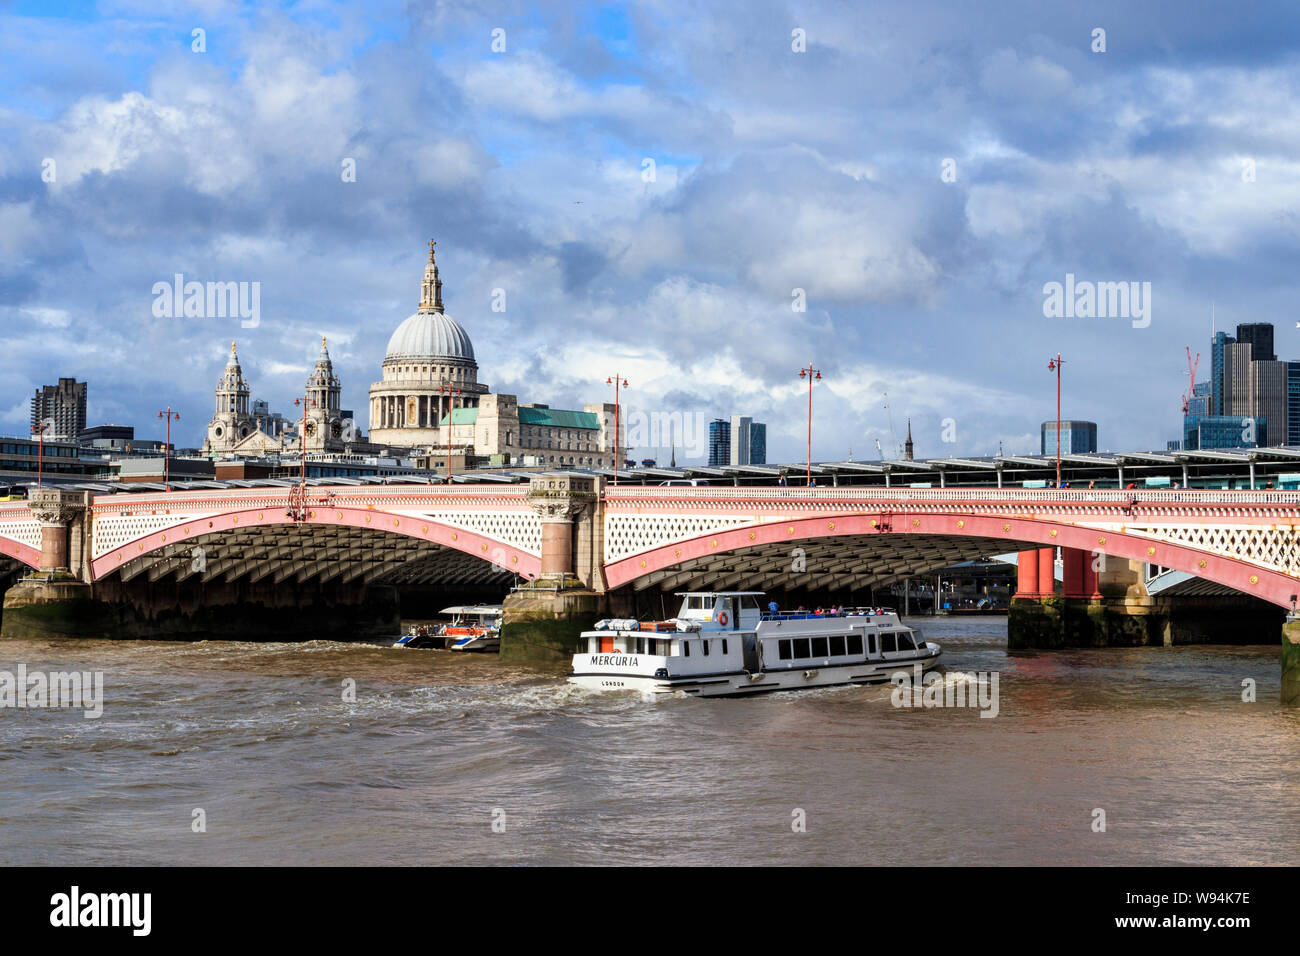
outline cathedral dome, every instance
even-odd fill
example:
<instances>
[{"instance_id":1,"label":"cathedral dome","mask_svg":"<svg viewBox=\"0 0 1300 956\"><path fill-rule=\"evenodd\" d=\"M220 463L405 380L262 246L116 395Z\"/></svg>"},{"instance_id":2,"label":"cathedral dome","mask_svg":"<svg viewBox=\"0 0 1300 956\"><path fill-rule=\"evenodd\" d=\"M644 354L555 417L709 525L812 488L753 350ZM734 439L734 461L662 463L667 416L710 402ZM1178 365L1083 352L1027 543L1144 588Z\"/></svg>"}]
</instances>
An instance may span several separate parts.
<instances>
[{"instance_id":1,"label":"cathedral dome","mask_svg":"<svg viewBox=\"0 0 1300 956\"><path fill-rule=\"evenodd\" d=\"M390 338L385 355L385 361L435 361L449 359L474 362L473 346L465 330L453 319L441 311L427 310L423 308L401 323Z\"/></svg>"}]
</instances>

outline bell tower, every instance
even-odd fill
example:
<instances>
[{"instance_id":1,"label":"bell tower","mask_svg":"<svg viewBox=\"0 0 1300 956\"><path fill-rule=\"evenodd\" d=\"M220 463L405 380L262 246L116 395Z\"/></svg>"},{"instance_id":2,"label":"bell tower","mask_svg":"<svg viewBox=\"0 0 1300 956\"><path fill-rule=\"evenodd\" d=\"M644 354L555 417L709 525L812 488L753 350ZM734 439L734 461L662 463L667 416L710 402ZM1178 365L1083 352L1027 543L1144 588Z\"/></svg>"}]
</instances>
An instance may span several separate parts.
<instances>
[{"instance_id":1,"label":"bell tower","mask_svg":"<svg viewBox=\"0 0 1300 956\"><path fill-rule=\"evenodd\" d=\"M219 452L229 450L253 432L256 426L250 414L250 389L244 378L236 350L236 344L232 342L229 358L222 376L215 389L215 408L214 415L209 424L204 451Z\"/></svg>"}]
</instances>

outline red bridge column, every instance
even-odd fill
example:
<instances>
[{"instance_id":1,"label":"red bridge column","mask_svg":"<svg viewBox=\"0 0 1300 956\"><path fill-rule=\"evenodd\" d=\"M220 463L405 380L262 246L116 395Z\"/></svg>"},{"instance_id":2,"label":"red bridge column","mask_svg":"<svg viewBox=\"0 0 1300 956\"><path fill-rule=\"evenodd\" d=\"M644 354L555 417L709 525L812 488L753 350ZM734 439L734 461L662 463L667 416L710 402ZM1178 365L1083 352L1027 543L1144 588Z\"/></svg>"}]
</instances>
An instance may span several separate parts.
<instances>
[{"instance_id":1,"label":"red bridge column","mask_svg":"<svg viewBox=\"0 0 1300 956\"><path fill-rule=\"evenodd\" d=\"M1090 566L1090 555L1082 550L1074 548L1063 548L1063 594L1065 598L1085 599L1091 596L1091 588L1087 579L1087 573Z\"/></svg>"},{"instance_id":2,"label":"red bridge column","mask_svg":"<svg viewBox=\"0 0 1300 956\"><path fill-rule=\"evenodd\" d=\"M1032 599L1038 597L1038 566L1039 554L1038 550L1019 551L1018 558L1017 589L1014 597Z\"/></svg>"},{"instance_id":3,"label":"red bridge column","mask_svg":"<svg viewBox=\"0 0 1300 956\"><path fill-rule=\"evenodd\" d=\"M1044 548L1039 550L1038 570L1039 574L1039 580L1038 589L1040 597L1052 597L1055 593L1054 561L1055 557L1055 548Z\"/></svg>"},{"instance_id":4,"label":"red bridge column","mask_svg":"<svg viewBox=\"0 0 1300 956\"><path fill-rule=\"evenodd\" d=\"M1083 551L1084 563L1084 585L1085 597L1091 600L1099 600L1102 596L1099 590L1099 574L1095 567L1095 560L1092 553Z\"/></svg>"}]
</instances>

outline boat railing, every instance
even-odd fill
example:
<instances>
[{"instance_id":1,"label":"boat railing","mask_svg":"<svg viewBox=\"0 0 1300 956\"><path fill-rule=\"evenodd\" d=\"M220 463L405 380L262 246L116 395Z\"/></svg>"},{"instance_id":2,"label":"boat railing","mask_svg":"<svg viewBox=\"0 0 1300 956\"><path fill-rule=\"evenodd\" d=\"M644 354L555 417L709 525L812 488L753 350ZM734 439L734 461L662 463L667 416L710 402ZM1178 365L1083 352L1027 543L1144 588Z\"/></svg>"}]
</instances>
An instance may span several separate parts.
<instances>
[{"instance_id":1,"label":"boat railing","mask_svg":"<svg viewBox=\"0 0 1300 956\"><path fill-rule=\"evenodd\" d=\"M838 607L810 611L806 610L800 610L785 612L765 612L760 615L760 621L777 621L818 620L832 618L865 617L896 614L895 609L882 607Z\"/></svg>"}]
</instances>

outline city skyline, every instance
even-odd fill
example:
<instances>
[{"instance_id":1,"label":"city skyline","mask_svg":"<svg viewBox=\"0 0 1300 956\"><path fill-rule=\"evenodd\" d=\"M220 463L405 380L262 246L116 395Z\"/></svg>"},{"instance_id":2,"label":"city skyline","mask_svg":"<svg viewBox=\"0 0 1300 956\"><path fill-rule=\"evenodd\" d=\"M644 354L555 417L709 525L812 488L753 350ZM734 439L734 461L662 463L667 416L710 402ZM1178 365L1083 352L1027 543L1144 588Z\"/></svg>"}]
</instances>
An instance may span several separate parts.
<instances>
[{"instance_id":1,"label":"city skyline","mask_svg":"<svg viewBox=\"0 0 1300 956\"><path fill-rule=\"evenodd\" d=\"M1097 421L1107 448L1161 448L1179 421L1183 347L1205 341L1214 309L1219 327L1274 321L1280 358L1298 357L1287 316L1295 238L1289 213L1300 179L1292 160L1300 123L1280 91L1296 82L1294 15L1241 19L1225 9L1166 16L1105 3L1077 16L1010 2L980 13L913 4L884 5L877 21L829 7L700 10L666 5L660 18L622 7L539 12L509 2L470 10L381 7L373 21L336 7L255 15L201 5L146 19L127 3L37 19L29 3L0 11L12 79L0 99L12 120L0 137L0 221L5 227L0 296L8 354L0 431L23 433L32 389L65 375L91 382L90 421L134 423L147 438L158 401L180 407L182 429L200 425L229 340L240 339L257 395L283 411L302 390L321 334L331 340L348 407L359 408L389 330L415 306L409 280L429 233L444 239L448 307L480 345L493 387L568 408L610 399L597 372L613 362L634 381L623 408L713 415L736 407L769 424L769 460L802 460L805 418L797 369L811 360L825 371L814 402L814 458L858 457L894 440L881 395L912 425L920 455L1032 452L1055 400L1045 359L1065 355L1062 416ZM154 288L179 274L188 281L259 284L258 318L158 318ZM1078 282L1150 284L1145 318L1047 318L1045 287ZM728 21L725 56L713 48L721 19ZM850 73L870 78L861 85L823 82Z\"/></svg>"}]
</instances>

